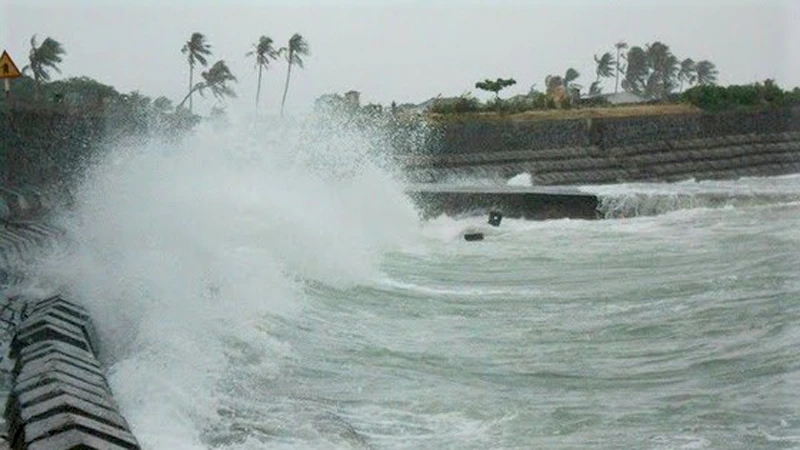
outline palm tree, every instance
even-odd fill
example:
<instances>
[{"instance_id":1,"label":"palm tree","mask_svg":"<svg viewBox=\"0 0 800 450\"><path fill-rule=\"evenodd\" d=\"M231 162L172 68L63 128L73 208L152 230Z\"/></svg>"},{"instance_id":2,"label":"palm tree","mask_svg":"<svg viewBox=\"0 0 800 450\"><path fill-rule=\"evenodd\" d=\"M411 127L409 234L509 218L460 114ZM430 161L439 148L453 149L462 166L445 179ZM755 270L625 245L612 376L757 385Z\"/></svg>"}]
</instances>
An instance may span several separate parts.
<instances>
[{"instance_id":1,"label":"palm tree","mask_svg":"<svg viewBox=\"0 0 800 450\"><path fill-rule=\"evenodd\" d=\"M223 60L219 60L209 70L201 73L202 81L195 84L186 96L176 108L181 108L188 99L190 99L193 93L197 92L202 95L206 89L209 89L216 98L221 100L225 97L237 97L232 88L228 84L228 82L236 82L236 78L231 72Z\"/></svg>"},{"instance_id":2,"label":"palm tree","mask_svg":"<svg viewBox=\"0 0 800 450\"><path fill-rule=\"evenodd\" d=\"M615 63L616 63L616 69L615 94L618 93L619 83L619 77L620 73L624 73L626 69L622 67L620 63L622 58L624 58L624 54L622 54L622 51L628 48L628 43L621 41L615 44L617 55Z\"/></svg>"},{"instance_id":3,"label":"palm tree","mask_svg":"<svg viewBox=\"0 0 800 450\"><path fill-rule=\"evenodd\" d=\"M569 68L566 72L563 80L564 84L564 88L568 90L571 83L577 79L580 75L578 71L573 68Z\"/></svg>"},{"instance_id":4,"label":"palm tree","mask_svg":"<svg viewBox=\"0 0 800 450\"><path fill-rule=\"evenodd\" d=\"M271 58L273 60L277 58L277 52L273 45L273 40L270 38L262 35L257 43L253 45L254 49L247 53L246 56L251 56L255 55L256 65L258 69L258 80L256 98L256 111L259 103L262 75L262 70L267 69Z\"/></svg>"},{"instance_id":5,"label":"palm tree","mask_svg":"<svg viewBox=\"0 0 800 450\"><path fill-rule=\"evenodd\" d=\"M638 46L634 46L629 49L626 56L627 64L625 72L625 77L622 81L621 85L624 90L637 94L641 94L645 87L645 84L649 73L647 57L644 49Z\"/></svg>"},{"instance_id":6,"label":"palm tree","mask_svg":"<svg viewBox=\"0 0 800 450\"><path fill-rule=\"evenodd\" d=\"M207 43L206 38L202 33L196 32L191 35L189 40L184 45L181 50L183 54L187 55L187 59L190 67L189 82L189 92L188 96L189 100L189 110L191 113L193 107L192 94L194 85L193 78L193 73L196 62L198 62L204 67L208 66L206 57L211 56L211 45Z\"/></svg>"},{"instance_id":7,"label":"palm tree","mask_svg":"<svg viewBox=\"0 0 800 450\"><path fill-rule=\"evenodd\" d=\"M292 67L295 64L302 68L304 67L304 62L302 57L310 54L309 44L300 34L296 33L290 38L288 47L284 47L279 50L279 54L284 54L288 63L287 75L285 85L281 106L281 115L282 117L290 79Z\"/></svg>"},{"instance_id":8,"label":"palm tree","mask_svg":"<svg viewBox=\"0 0 800 450\"><path fill-rule=\"evenodd\" d=\"M694 60L690 58L687 58L680 62L680 68L678 72L678 78L680 82L680 91L683 92L684 88L684 82L686 82L690 85L696 81L696 64Z\"/></svg>"},{"instance_id":9,"label":"palm tree","mask_svg":"<svg viewBox=\"0 0 800 450\"><path fill-rule=\"evenodd\" d=\"M50 81L50 76L49 69L54 70L60 74L61 72L57 64L62 62L61 56L66 53L61 43L49 37L48 37L37 47L36 34L30 39L31 49L29 55L29 64L23 68L23 72L32 72L35 84L34 99L38 101L40 94L40 86L43 81Z\"/></svg>"},{"instance_id":10,"label":"palm tree","mask_svg":"<svg viewBox=\"0 0 800 450\"><path fill-rule=\"evenodd\" d=\"M647 71L645 81L645 95L650 98L665 98L674 87L679 69L679 62L666 44L657 41L646 47L645 54Z\"/></svg>"},{"instance_id":11,"label":"palm tree","mask_svg":"<svg viewBox=\"0 0 800 450\"><path fill-rule=\"evenodd\" d=\"M599 82L601 78L611 77L613 73L613 68L614 62L612 54L609 52L605 52L599 59L595 54L594 59L597 65L596 72L597 77L596 81Z\"/></svg>"},{"instance_id":12,"label":"palm tree","mask_svg":"<svg viewBox=\"0 0 800 450\"><path fill-rule=\"evenodd\" d=\"M711 85L715 84L717 80L718 72L714 64L707 60L697 62L695 68L696 78L697 84L702 85Z\"/></svg>"}]
</instances>

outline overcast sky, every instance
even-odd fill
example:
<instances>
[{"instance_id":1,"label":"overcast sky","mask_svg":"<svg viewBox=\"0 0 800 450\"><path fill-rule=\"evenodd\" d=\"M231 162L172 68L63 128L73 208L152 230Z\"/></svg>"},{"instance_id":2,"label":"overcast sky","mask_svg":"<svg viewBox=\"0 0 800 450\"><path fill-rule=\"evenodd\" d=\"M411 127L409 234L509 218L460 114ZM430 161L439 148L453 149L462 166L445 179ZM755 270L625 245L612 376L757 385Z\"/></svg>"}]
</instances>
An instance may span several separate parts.
<instances>
[{"instance_id":1,"label":"overcast sky","mask_svg":"<svg viewBox=\"0 0 800 450\"><path fill-rule=\"evenodd\" d=\"M304 70L293 71L286 109L295 112L307 111L320 94L361 90L363 103L420 102L439 94L451 96L474 90L475 82L485 78L514 77L518 84L502 94L506 96L526 92L534 84L541 89L546 75L563 73L570 66L582 73L578 82L588 87L595 78L593 55L612 50L615 42L622 40L636 46L659 40L669 45L678 58L709 59L718 66L721 84L748 83L774 77L783 86L800 86L800 0L451 0L320 0L183 0L102 1L98 0L0 0L0 46L8 50L20 68L27 63L30 35L50 36L62 42L67 51L61 77L87 75L125 92L136 90L151 96L165 95L177 102L186 94L189 67L179 49L194 31L204 32L213 47L214 59L224 59L240 81L235 88L240 98L235 104L252 106L257 73L245 54L263 33L282 46L295 31L306 37L312 50ZM287 64L277 61L265 76L261 102L273 110L280 101ZM209 99L201 102L207 108L214 103ZM607 82L605 91L613 90L613 82Z\"/></svg>"}]
</instances>

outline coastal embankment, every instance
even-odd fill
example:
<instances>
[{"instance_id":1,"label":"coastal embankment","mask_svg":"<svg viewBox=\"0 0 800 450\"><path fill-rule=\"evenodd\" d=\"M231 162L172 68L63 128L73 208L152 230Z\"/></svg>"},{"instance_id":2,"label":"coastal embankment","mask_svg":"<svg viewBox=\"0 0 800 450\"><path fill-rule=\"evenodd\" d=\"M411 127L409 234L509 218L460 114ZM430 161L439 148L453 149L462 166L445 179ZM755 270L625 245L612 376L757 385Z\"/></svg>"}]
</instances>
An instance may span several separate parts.
<instances>
[{"instance_id":1,"label":"coastal embankment","mask_svg":"<svg viewBox=\"0 0 800 450\"><path fill-rule=\"evenodd\" d=\"M691 179L732 179L751 176L774 176L800 172L800 110L784 108L752 112L704 113L699 111L649 115L644 108L629 116L579 117L558 120L525 115L469 114L435 118L432 129L436 136L431 147L418 154L397 156L399 162L415 182L431 183L470 178L504 180L521 173L530 173L533 185L600 184L626 182L667 182Z\"/></svg>"}]
</instances>

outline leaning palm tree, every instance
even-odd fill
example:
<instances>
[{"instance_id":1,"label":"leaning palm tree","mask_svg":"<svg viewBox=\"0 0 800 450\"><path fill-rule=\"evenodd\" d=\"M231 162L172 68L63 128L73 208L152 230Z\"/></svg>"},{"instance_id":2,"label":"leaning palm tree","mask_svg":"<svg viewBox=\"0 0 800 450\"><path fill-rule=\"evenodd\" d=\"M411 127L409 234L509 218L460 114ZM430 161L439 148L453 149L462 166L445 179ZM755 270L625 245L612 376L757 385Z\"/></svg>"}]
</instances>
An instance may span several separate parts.
<instances>
[{"instance_id":1,"label":"leaning palm tree","mask_svg":"<svg viewBox=\"0 0 800 450\"><path fill-rule=\"evenodd\" d=\"M247 53L246 56L255 56L255 63L258 70L258 82L255 103L256 101L256 111L259 103L262 75L262 70L268 69L269 61L277 58L277 52L273 45L273 40L270 38L262 35L257 43L253 45L254 49Z\"/></svg>"},{"instance_id":2,"label":"leaning palm tree","mask_svg":"<svg viewBox=\"0 0 800 450\"><path fill-rule=\"evenodd\" d=\"M610 52L606 52L599 59L595 54L594 59L597 65L596 72L597 77L596 81L598 84L601 78L606 78L612 76L614 63L613 58Z\"/></svg>"},{"instance_id":3,"label":"leaning palm tree","mask_svg":"<svg viewBox=\"0 0 800 450\"><path fill-rule=\"evenodd\" d=\"M714 64L707 60L703 60L696 63L695 69L696 77L697 84L702 85L711 85L715 84L717 80L718 72Z\"/></svg>"},{"instance_id":4,"label":"leaning palm tree","mask_svg":"<svg viewBox=\"0 0 800 450\"><path fill-rule=\"evenodd\" d=\"M200 95L204 95L204 92L207 88L216 98L220 100L226 97L237 97L232 88L227 84L230 82L236 82L236 78L224 62L221 60L214 63L209 70L201 73L203 80L195 84L189 92L176 108L181 108L194 92L198 92Z\"/></svg>"},{"instance_id":5,"label":"leaning palm tree","mask_svg":"<svg viewBox=\"0 0 800 450\"><path fill-rule=\"evenodd\" d=\"M621 41L615 44L617 55L615 63L616 63L616 69L615 94L618 93L618 90L620 82L619 77L620 73L625 73L625 68L621 66L621 58L625 58L625 54L621 51L628 49L628 45L625 41Z\"/></svg>"},{"instance_id":6,"label":"leaning palm tree","mask_svg":"<svg viewBox=\"0 0 800 450\"><path fill-rule=\"evenodd\" d=\"M189 92L188 96L189 100L189 110L191 113L193 107L192 96L194 84L193 79L193 73L195 65L198 61L203 67L207 67L207 61L206 57L211 56L211 45L207 43L206 38L202 33L196 32L191 35L189 40L184 45L181 50L183 54L187 55L187 59L190 67L189 82Z\"/></svg>"},{"instance_id":7,"label":"leaning palm tree","mask_svg":"<svg viewBox=\"0 0 800 450\"><path fill-rule=\"evenodd\" d=\"M568 91L570 84L577 79L580 75L578 71L573 68L568 68L563 79L563 83L564 87Z\"/></svg>"},{"instance_id":8,"label":"leaning palm tree","mask_svg":"<svg viewBox=\"0 0 800 450\"><path fill-rule=\"evenodd\" d=\"M296 33L290 38L288 47L284 47L279 50L279 54L285 55L288 65L286 81L281 106L281 116L283 116L284 107L287 94L292 67L295 63L302 69L304 66L304 62L302 57L310 54L309 44L300 34Z\"/></svg>"},{"instance_id":9,"label":"leaning palm tree","mask_svg":"<svg viewBox=\"0 0 800 450\"><path fill-rule=\"evenodd\" d=\"M683 92L684 88L684 83L693 84L696 80L696 64L694 60L690 58L687 58L680 62L680 67L678 73L678 78L680 82L680 91Z\"/></svg>"},{"instance_id":10,"label":"leaning palm tree","mask_svg":"<svg viewBox=\"0 0 800 450\"><path fill-rule=\"evenodd\" d=\"M38 101L40 94L40 87L42 82L50 81L50 75L49 70L51 69L61 74L58 64L62 62L61 56L66 53L61 43L49 37L44 40L38 47L35 34L30 40L31 48L29 55L29 65L23 67L23 72L32 72L35 84L34 99Z\"/></svg>"}]
</instances>

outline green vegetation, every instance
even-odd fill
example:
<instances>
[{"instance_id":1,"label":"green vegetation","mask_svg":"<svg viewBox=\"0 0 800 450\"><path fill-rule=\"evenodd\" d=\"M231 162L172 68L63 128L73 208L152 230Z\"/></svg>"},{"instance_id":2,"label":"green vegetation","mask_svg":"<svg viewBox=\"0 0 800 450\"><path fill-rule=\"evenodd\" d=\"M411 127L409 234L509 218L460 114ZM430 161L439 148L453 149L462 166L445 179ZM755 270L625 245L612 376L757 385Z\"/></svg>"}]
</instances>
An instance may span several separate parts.
<instances>
[{"instance_id":1,"label":"green vegetation","mask_svg":"<svg viewBox=\"0 0 800 450\"><path fill-rule=\"evenodd\" d=\"M273 46L273 41L271 38L261 35L257 43L253 45L253 50L247 53L246 56L255 56L255 64L258 69L258 80L255 101L256 110L258 109L261 87L262 75L262 71L267 70L271 59L272 60L277 59L277 51Z\"/></svg>"},{"instance_id":2,"label":"green vegetation","mask_svg":"<svg viewBox=\"0 0 800 450\"><path fill-rule=\"evenodd\" d=\"M211 45L207 43L206 38L202 33L194 32L182 48L181 52L186 55L189 65L189 88L188 92L189 106L189 112L193 111L192 93L196 90L194 86L193 79L195 64L199 62L204 67L208 65L206 57L211 57Z\"/></svg>"},{"instance_id":3,"label":"green vegetation","mask_svg":"<svg viewBox=\"0 0 800 450\"><path fill-rule=\"evenodd\" d=\"M122 94L111 87L87 77L80 77L59 81L51 81L51 72L60 73L60 65L66 52L62 44L49 36L38 45L35 34L30 41L29 64L23 68L23 77L12 81L9 99L0 95L0 106L12 106L16 108L39 109L67 108L71 111L105 115L108 106L126 103L121 97L146 98L137 92ZM222 59L208 66L213 55L211 45L204 33L194 32L180 49L189 66L189 83L186 95L178 104L174 112L193 118L193 102L195 93L202 95L209 91L219 101L237 96L231 85L238 80ZM299 34L295 33L290 39L287 47L275 50L272 39L262 35L245 56L255 58L255 65L258 70L258 81L255 98L257 109L259 104L263 71L269 69L269 63L284 55L288 65L286 82L281 107L283 113L293 65L304 67L304 57L310 54L308 42ZM172 102L161 96L158 111L172 110ZM198 66L209 69L202 72L200 81L195 83L195 70ZM214 115L219 117L224 109L214 106ZM195 117L187 122L196 123L201 118ZM188 111L181 111L188 100Z\"/></svg>"},{"instance_id":4,"label":"green vegetation","mask_svg":"<svg viewBox=\"0 0 800 450\"><path fill-rule=\"evenodd\" d=\"M734 85L725 87L703 84L694 87L681 94L681 100L709 112L717 112L791 106L800 105L800 89L796 88L791 91L784 91L772 80L768 79L763 83L758 83L747 85Z\"/></svg>"},{"instance_id":5,"label":"green vegetation","mask_svg":"<svg viewBox=\"0 0 800 450\"><path fill-rule=\"evenodd\" d=\"M581 75L575 68L568 68L563 75L548 75L545 79L545 92L539 92L532 87L528 94L500 100L499 91L508 86L499 84L503 80L498 77L497 81L486 80L475 84L476 88L496 93L492 102L483 103L468 92L456 98L437 98L429 110L436 114L450 114L482 112L515 113L551 109L564 109L588 107L601 107L610 105L609 96L602 94L603 79L614 78L614 96L618 94L619 87L631 94L624 101L635 103L667 103L686 98L680 96L686 86L712 86L716 84L718 72L714 64L707 60L696 62L690 58L680 59L674 55L668 45L658 41L642 46L629 47L626 42L620 41L613 45L613 51L606 51L600 55L594 55L595 78L584 93L584 87L577 82Z\"/></svg>"},{"instance_id":6,"label":"green vegetation","mask_svg":"<svg viewBox=\"0 0 800 450\"><path fill-rule=\"evenodd\" d=\"M236 97L235 93L228 82L235 82L236 78L231 72L223 60L219 60L209 70L201 73L202 81L195 84L178 106L180 109L186 101L191 98L192 94L197 91L202 96L206 90L210 90L214 97L221 100L226 97Z\"/></svg>"},{"instance_id":7,"label":"green vegetation","mask_svg":"<svg viewBox=\"0 0 800 450\"><path fill-rule=\"evenodd\" d=\"M628 49L628 45L625 41L620 41L614 45L616 52L616 60L614 61L615 69L614 73L615 79L615 88L614 93L617 94L620 82L619 78L620 74L624 74L624 69L621 63L622 59L622 55L624 50Z\"/></svg>"},{"instance_id":8,"label":"green vegetation","mask_svg":"<svg viewBox=\"0 0 800 450\"><path fill-rule=\"evenodd\" d=\"M66 53L62 45L57 41L49 37L44 40L41 45L37 46L36 39L36 34L30 40L31 49L29 56L29 64L23 68L23 73L32 72L35 83L35 92L34 97L37 101L40 97L41 86L42 82L50 81L50 69L60 73L58 66L62 61L61 56Z\"/></svg>"},{"instance_id":9,"label":"green vegetation","mask_svg":"<svg viewBox=\"0 0 800 450\"><path fill-rule=\"evenodd\" d=\"M278 51L280 55L285 55L288 65L285 86L280 109L281 116L283 116L285 103L288 90L292 67L296 64L300 68L304 68L304 62L303 57L310 54L310 49L307 41L300 34L295 33L290 39L287 47L283 47Z\"/></svg>"},{"instance_id":10,"label":"green vegetation","mask_svg":"<svg viewBox=\"0 0 800 450\"><path fill-rule=\"evenodd\" d=\"M626 61L625 65L619 65L619 71L625 74L621 84L624 90L640 95L649 100L663 100L667 98L678 88L682 91L685 84L711 85L716 83L718 74L715 66L712 62L705 60L696 63L690 57L680 61L666 44L658 41L643 47L635 46L630 48L627 53L619 56Z\"/></svg>"},{"instance_id":11,"label":"green vegetation","mask_svg":"<svg viewBox=\"0 0 800 450\"><path fill-rule=\"evenodd\" d=\"M475 87L479 89L495 93L495 99L499 101L499 92L505 88L516 84L516 82L513 78L507 79L498 78L494 80L487 79L483 81L475 83Z\"/></svg>"}]
</instances>

